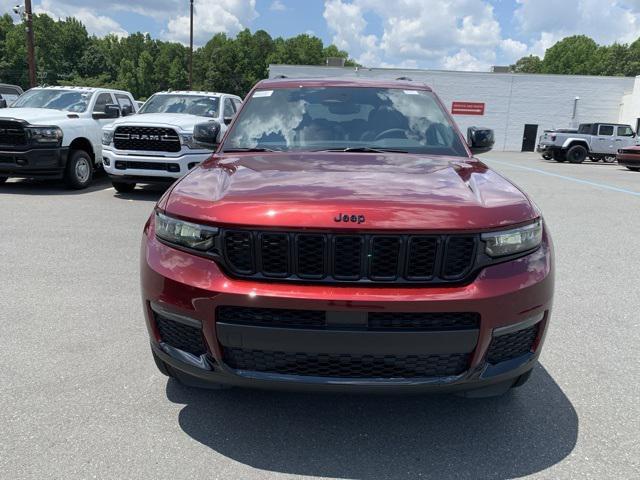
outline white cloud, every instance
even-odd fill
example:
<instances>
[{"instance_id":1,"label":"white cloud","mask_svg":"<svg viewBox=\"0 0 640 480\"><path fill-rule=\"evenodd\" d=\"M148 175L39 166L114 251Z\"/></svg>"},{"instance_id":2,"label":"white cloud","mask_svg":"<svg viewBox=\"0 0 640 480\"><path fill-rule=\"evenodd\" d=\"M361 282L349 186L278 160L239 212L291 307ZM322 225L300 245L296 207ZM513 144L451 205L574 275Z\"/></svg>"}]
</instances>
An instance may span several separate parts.
<instances>
[{"instance_id":1,"label":"white cloud","mask_svg":"<svg viewBox=\"0 0 640 480\"><path fill-rule=\"evenodd\" d=\"M368 66L393 65L438 66L446 68L450 65L458 64L486 69L490 60L495 57L495 50L501 41L501 28L488 1L472 0L398 0L392 2L385 0L325 0L324 18L334 34L333 41L338 47L348 50L359 62ZM368 13L381 19L383 32L378 36L369 32L365 17ZM474 51L474 55L469 54L470 49ZM477 59L472 62L469 57Z\"/></svg>"},{"instance_id":2,"label":"white cloud","mask_svg":"<svg viewBox=\"0 0 640 480\"><path fill-rule=\"evenodd\" d=\"M283 4L281 0L273 0L269 8L273 11L286 11L287 7Z\"/></svg>"},{"instance_id":3,"label":"white cloud","mask_svg":"<svg viewBox=\"0 0 640 480\"><path fill-rule=\"evenodd\" d=\"M213 2L209 0L197 0L195 4L194 23L194 43L202 44L209 40L215 33L226 33L232 35L247 27L258 15L255 6L256 0L217 0ZM167 25L166 38L185 43L189 43L189 29L190 19L188 14L170 19Z\"/></svg>"},{"instance_id":4,"label":"white cloud","mask_svg":"<svg viewBox=\"0 0 640 480\"><path fill-rule=\"evenodd\" d=\"M89 9L85 8L76 8L71 5L66 5L60 2L55 2L52 0L44 0L34 7L34 13L45 13L56 19L61 18L74 17L83 23L89 33L101 36L109 34L114 34L120 36L127 36L128 32L117 22L108 16L98 15Z\"/></svg>"},{"instance_id":5,"label":"white cloud","mask_svg":"<svg viewBox=\"0 0 640 480\"><path fill-rule=\"evenodd\" d=\"M500 51L503 53L502 58L509 64L513 63L528 53L529 48L527 44L510 38L508 38L501 41L500 46Z\"/></svg>"},{"instance_id":6,"label":"white cloud","mask_svg":"<svg viewBox=\"0 0 640 480\"><path fill-rule=\"evenodd\" d=\"M466 71L488 71L493 62L487 62L472 55L465 49L462 49L454 55L445 57L441 65L447 70Z\"/></svg>"}]
</instances>

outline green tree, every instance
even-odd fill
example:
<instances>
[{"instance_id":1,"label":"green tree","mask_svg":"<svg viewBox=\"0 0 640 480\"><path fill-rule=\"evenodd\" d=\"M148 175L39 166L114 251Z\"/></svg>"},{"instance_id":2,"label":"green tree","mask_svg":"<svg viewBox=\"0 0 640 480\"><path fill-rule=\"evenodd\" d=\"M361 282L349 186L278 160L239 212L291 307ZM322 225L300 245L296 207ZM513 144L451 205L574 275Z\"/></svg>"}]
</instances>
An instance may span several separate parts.
<instances>
[{"instance_id":1,"label":"green tree","mask_svg":"<svg viewBox=\"0 0 640 480\"><path fill-rule=\"evenodd\" d=\"M511 65L511 71L518 73L541 73L542 69L542 60L538 56L532 55L520 58L514 65Z\"/></svg>"},{"instance_id":2,"label":"green tree","mask_svg":"<svg viewBox=\"0 0 640 480\"><path fill-rule=\"evenodd\" d=\"M584 35L577 35L564 38L551 47L545 52L545 56L542 63L542 73L567 74L580 74L585 75L590 74L593 68L593 58L597 51L598 47L594 40Z\"/></svg>"}]
</instances>

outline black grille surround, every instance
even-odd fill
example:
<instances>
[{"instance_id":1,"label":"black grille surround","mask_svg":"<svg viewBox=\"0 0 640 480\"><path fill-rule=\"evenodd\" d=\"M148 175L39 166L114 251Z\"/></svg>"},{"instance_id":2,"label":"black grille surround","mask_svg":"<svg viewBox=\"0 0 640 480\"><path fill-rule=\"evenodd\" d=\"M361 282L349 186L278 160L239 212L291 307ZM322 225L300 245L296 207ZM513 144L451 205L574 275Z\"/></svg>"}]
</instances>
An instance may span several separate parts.
<instances>
[{"instance_id":1,"label":"black grille surround","mask_svg":"<svg viewBox=\"0 0 640 480\"><path fill-rule=\"evenodd\" d=\"M149 151L160 152L179 152L181 148L180 138L174 129L170 128L160 127L132 126L119 126L115 129L114 136L114 147L119 150Z\"/></svg>"},{"instance_id":2,"label":"black grille surround","mask_svg":"<svg viewBox=\"0 0 640 480\"><path fill-rule=\"evenodd\" d=\"M10 147L24 147L28 145L27 133L24 125L22 122L9 120L0 120L0 145Z\"/></svg>"},{"instance_id":3,"label":"black grille surround","mask_svg":"<svg viewBox=\"0 0 640 480\"><path fill-rule=\"evenodd\" d=\"M205 354L206 350L201 329L193 326L164 317L162 314L154 313L155 321L160 335L161 341L173 347L192 354L198 356Z\"/></svg>"},{"instance_id":4,"label":"black grille surround","mask_svg":"<svg viewBox=\"0 0 640 480\"><path fill-rule=\"evenodd\" d=\"M540 322L530 327L515 331L515 332L502 335L493 338L489 347L487 355L487 361L491 364L495 364L513 359L529 353L532 349L538 334Z\"/></svg>"},{"instance_id":5,"label":"black grille surround","mask_svg":"<svg viewBox=\"0 0 640 480\"><path fill-rule=\"evenodd\" d=\"M424 284L438 284L463 283L469 280L477 266L480 239L479 234L428 235L414 234L366 234L264 231L222 228L220 232L218 250L219 260L224 268L231 276L256 280L274 280L313 283Z\"/></svg>"},{"instance_id":6,"label":"black grille surround","mask_svg":"<svg viewBox=\"0 0 640 480\"><path fill-rule=\"evenodd\" d=\"M235 348L223 348L223 357L226 364L233 369L289 375L343 378L418 378L441 377L458 375L467 370L470 354L412 355L399 356L395 355L366 355L295 353Z\"/></svg>"}]
</instances>

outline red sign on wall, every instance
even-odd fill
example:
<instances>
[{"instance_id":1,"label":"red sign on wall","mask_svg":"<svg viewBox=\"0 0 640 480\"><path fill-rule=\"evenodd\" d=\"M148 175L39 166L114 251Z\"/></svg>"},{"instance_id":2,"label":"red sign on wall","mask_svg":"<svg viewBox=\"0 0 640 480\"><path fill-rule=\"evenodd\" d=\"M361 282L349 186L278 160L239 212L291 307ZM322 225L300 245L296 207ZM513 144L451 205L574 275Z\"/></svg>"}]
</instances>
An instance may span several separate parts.
<instances>
[{"instance_id":1,"label":"red sign on wall","mask_svg":"<svg viewBox=\"0 0 640 480\"><path fill-rule=\"evenodd\" d=\"M485 109L485 103L471 102L458 102L454 101L452 104L451 113L454 115L484 115Z\"/></svg>"}]
</instances>

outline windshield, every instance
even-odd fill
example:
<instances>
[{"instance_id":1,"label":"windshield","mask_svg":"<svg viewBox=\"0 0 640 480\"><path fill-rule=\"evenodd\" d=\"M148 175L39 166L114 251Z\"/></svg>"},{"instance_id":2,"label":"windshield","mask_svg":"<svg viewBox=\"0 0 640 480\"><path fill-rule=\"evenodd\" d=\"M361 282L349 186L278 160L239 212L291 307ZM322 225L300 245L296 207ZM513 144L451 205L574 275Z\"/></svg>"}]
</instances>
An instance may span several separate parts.
<instances>
[{"instance_id":1,"label":"windshield","mask_svg":"<svg viewBox=\"0 0 640 480\"><path fill-rule=\"evenodd\" d=\"M159 95L154 95L149 99L145 103L138 113L142 114L149 113L179 113L216 118L218 117L219 101L218 97L188 95L180 95L163 94Z\"/></svg>"},{"instance_id":2,"label":"windshield","mask_svg":"<svg viewBox=\"0 0 640 480\"><path fill-rule=\"evenodd\" d=\"M432 93L427 91L363 87L303 87L256 91L241 112L223 146L223 150L246 149L260 149L289 151L312 150L376 149L458 156L469 156L457 132Z\"/></svg>"},{"instance_id":3,"label":"windshield","mask_svg":"<svg viewBox=\"0 0 640 480\"><path fill-rule=\"evenodd\" d=\"M87 109L92 93L85 91L58 89L45 89L41 90L29 90L22 95L12 104L12 108L43 108L73 112L83 112Z\"/></svg>"}]
</instances>

